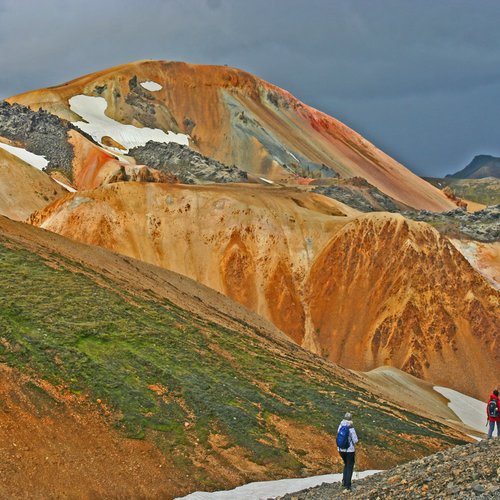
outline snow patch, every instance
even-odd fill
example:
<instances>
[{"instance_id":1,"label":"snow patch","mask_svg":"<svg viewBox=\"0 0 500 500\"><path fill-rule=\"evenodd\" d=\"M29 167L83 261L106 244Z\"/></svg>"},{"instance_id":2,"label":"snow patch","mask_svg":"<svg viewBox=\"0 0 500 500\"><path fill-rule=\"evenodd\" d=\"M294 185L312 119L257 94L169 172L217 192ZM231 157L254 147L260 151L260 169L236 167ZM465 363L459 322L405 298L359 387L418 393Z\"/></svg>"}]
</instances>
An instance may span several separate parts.
<instances>
[{"instance_id":1,"label":"snow patch","mask_svg":"<svg viewBox=\"0 0 500 500\"><path fill-rule=\"evenodd\" d=\"M434 386L433 389L449 400L448 406L458 417L462 422L474 429L482 433L486 432L486 404L483 402L448 388L438 386Z\"/></svg>"},{"instance_id":2,"label":"snow patch","mask_svg":"<svg viewBox=\"0 0 500 500\"><path fill-rule=\"evenodd\" d=\"M144 81L146 82L141 82L140 85L144 88L149 91L158 91L162 89L163 88L162 85L152 81Z\"/></svg>"},{"instance_id":3,"label":"snow patch","mask_svg":"<svg viewBox=\"0 0 500 500\"><path fill-rule=\"evenodd\" d=\"M480 438L476 436L469 434L466 435L471 438L476 440L477 441L482 441L482 438Z\"/></svg>"},{"instance_id":4,"label":"snow patch","mask_svg":"<svg viewBox=\"0 0 500 500\"><path fill-rule=\"evenodd\" d=\"M274 182L265 178L261 177L259 177L259 179L268 184L272 184L270 185L274 184Z\"/></svg>"},{"instance_id":5,"label":"snow patch","mask_svg":"<svg viewBox=\"0 0 500 500\"><path fill-rule=\"evenodd\" d=\"M132 125L120 123L105 115L105 111L108 105L106 100L102 97L89 96L83 95L77 95L69 99L70 109L81 117L86 121L73 122L74 125L91 136L97 142L106 149L116 149L105 146L101 141L104 136L112 137L115 141L125 147L127 151L132 148L145 145L150 140L162 143L168 143L173 142L184 145L189 145L189 136L181 133L177 134L171 131L167 133L160 129L153 129L145 127L139 128ZM125 151L119 151L123 154Z\"/></svg>"},{"instance_id":6,"label":"snow patch","mask_svg":"<svg viewBox=\"0 0 500 500\"><path fill-rule=\"evenodd\" d=\"M55 178L52 177L52 179L67 190L67 191L72 192L76 192L76 189L60 181Z\"/></svg>"},{"instance_id":7,"label":"snow patch","mask_svg":"<svg viewBox=\"0 0 500 500\"><path fill-rule=\"evenodd\" d=\"M39 170L41 170L47 166L49 162L44 156L34 154L30 152L25 149L8 145L0 142L0 148L1 148L16 156L27 163Z\"/></svg>"},{"instance_id":8,"label":"snow patch","mask_svg":"<svg viewBox=\"0 0 500 500\"><path fill-rule=\"evenodd\" d=\"M332 483L342 481L342 474L329 474L327 475L315 476L304 478L283 479L281 480L257 482L249 483L231 490L212 492L194 492L182 498L184 500L257 500L270 498L296 492L304 489L314 487L324 483ZM354 479L360 479L382 471L374 470L355 472ZM179 498L175 500L181 500L180 496Z\"/></svg>"}]
</instances>

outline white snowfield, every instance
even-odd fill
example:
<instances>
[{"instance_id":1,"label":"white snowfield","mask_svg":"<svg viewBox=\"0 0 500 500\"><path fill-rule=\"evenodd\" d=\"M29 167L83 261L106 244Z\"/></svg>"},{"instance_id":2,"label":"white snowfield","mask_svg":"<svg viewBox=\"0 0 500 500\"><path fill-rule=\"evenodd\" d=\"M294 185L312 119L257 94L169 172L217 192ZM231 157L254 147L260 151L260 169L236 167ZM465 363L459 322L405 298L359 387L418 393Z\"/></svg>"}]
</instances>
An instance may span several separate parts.
<instances>
[{"instance_id":1,"label":"white snowfield","mask_svg":"<svg viewBox=\"0 0 500 500\"><path fill-rule=\"evenodd\" d=\"M72 122L77 127L87 133L104 148L123 153L123 151L104 145L101 141L104 136L109 136L128 150L135 147L143 146L150 140L162 143L168 143L173 142L184 145L189 145L189 136L181 133L177 134L171 131L167 133L160 129L143 128L139 128L129 124L122 124L105 115L105 111L107 107L107 102L103 97L99 97L82 95L77 95L69 99L70 109L77 114L82 117L84 121Z\"/></svg>"},{"instance_id":2,"label":"white snowfield","mask_svg":"<svg viewBox=\"0 0 500 500\"><path fill-rule=\"evenodd\" d=\"M16 156L30 165L40 170L41 170L47 166L49 162L44 156L34 154L30 152L25 149L5 144L0 141L0 148L1 148Z\"/></svg>"},{"instance_id":3,"label":"white snowfield","mask_svg":"<svg viewBox=\"0 0 500 500\"><path fill-rule=\"evenodd\" d=\"M70 192L76 192L76 189L60 181L55 178L52 178L53 180Z\"/></svg>"},{"instance_id":4,"label":"white snowfield","mask_svg":"<svg viewBox=\"0 0 500 500\"><path fill-rule=\"evenodd\" d=\"M487 431L486 424L486 403L478 400L446 387L434 386L433 389L441 394L449 400L448 406L458 417L461 421L470 427L480 432L484 433Z\"/></svg>"},{"instance_id":5,"label":"white snowfield","mask_svg":"<svg viewBox=\"0 0 500 500\"><path fill-rule=\"evenodd\" d=\"M297 478L258 482L249 483L231 490L212 492L195 492L183 497L182 500L255 500L268 499L320 485L324 483L332 483L342 481L342 474L330 474L328 475L314 476L306 478ZM353 480L359 479L382 471L374 470L354 472ZM181 500L180 497L175 500Z\"/></svg>"},{"instance_id":6,"label":"white snowfield","mask_svg":"<svg viewBox=\"0 0 500 500\"><path fill-rule=\"evenodd\" d=\"M163 88L162 85L159 84L153 81L144 81L146 82L141 82L140 85L144 88L149 91L158 91L162 89Z\"/></svg>"},{"instance_id":7,"label":"white snowfield","mask_svg":"<svg viewBox=\"0 0 500 500\"><path fill-rule=\"evenodd\" d=\"M267 184L274 184L274 182L268 179L261 177L258 178Z\"/></svg>"}]
</instances>

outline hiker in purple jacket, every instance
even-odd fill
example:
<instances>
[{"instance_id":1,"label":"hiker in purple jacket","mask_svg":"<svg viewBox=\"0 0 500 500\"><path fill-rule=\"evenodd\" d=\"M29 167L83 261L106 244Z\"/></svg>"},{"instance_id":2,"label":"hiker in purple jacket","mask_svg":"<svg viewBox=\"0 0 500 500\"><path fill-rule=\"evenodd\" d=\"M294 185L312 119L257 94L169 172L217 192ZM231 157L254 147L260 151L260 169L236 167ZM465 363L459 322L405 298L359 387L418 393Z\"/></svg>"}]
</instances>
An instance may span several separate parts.
<instances>
[{"instance_id":1,"label":"hiker in purple jacket","mask_svg":"<svg viewBox=\"0 0 500 500\"><path fill-rule=\"evenodd\" d=\"M352 417L351 413L346 413L338 428L337 439L337 444L339 453L344 463L342 485L349 490L351 489L351 480L353 472L355 460L355 446L358 442L358 438L355 430L353 426Z\"/></svg>"}]
</instances>

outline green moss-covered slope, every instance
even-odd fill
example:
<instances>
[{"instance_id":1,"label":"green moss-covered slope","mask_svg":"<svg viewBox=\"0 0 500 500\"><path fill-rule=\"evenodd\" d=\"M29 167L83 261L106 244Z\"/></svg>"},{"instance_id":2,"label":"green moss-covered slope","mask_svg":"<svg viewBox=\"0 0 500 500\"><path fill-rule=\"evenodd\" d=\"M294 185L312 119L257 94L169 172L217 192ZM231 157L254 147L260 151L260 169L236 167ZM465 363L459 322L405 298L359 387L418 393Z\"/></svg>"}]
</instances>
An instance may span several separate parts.
<instances>
[{"instance_id":1,"label":"green moss-covered slope","mask_svg":"<svg viewBox=\"0 0 500 500\"><path fill-rule=\"evenodd\" d=\"M360 409L359 429L370 464L378 459L380 463L394 463L462 442L439 424L405 411L364 391L354 376L323 361L286 341L273 341L246 323L241 329L229 329L202 315L196 315L153 293L139 295L121 288L112 278L55 253L43 257L0 234L0 361L72 392L97 400L109 411L108 418L125 436L152 440L178 467L195 474L197 485L213 485L204 474L204 466L199 463L200 449L206 454L220 455L221 450L214 445L213 436L224 436L224 449L237 449L249 462L268 468L269 474L298 475L312 470L310 461L306 467L302 458L311 451L305 441L301 451L276 425L276 419L315 433L335 434L338 423L346 409ZM318 462L316 472L326 471L331 464Z\"/></svg>"}]
</instances>

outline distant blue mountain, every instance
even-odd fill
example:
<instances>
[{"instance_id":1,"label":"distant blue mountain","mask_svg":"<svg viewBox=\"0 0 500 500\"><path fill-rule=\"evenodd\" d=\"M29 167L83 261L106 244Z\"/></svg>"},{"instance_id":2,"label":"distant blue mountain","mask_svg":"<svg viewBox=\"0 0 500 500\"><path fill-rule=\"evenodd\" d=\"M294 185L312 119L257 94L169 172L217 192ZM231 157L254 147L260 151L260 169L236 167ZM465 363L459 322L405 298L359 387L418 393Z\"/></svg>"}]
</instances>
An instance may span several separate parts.
<instances>
[{"instance_id":1,"label":"distant blue mountain","mask_svg":"<svg viewBox=\"0 0 500 500\"><path fill-rule=\"evenodd\" d=\"M465 168L454 174L445 176L449 177L461 179L476 179L490 177L500 178L500 158L488 155L477 155Z\"/></svg>"}]
</instances>

